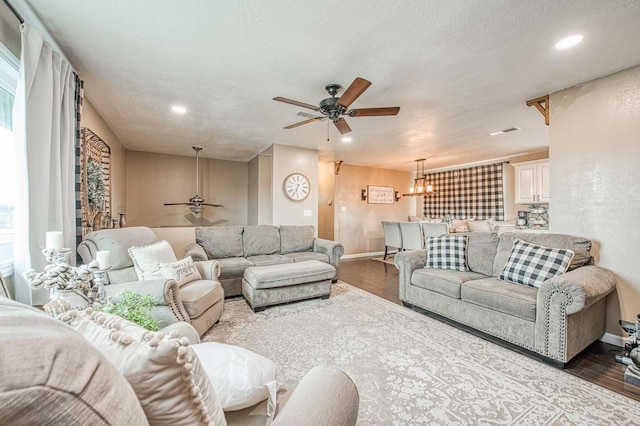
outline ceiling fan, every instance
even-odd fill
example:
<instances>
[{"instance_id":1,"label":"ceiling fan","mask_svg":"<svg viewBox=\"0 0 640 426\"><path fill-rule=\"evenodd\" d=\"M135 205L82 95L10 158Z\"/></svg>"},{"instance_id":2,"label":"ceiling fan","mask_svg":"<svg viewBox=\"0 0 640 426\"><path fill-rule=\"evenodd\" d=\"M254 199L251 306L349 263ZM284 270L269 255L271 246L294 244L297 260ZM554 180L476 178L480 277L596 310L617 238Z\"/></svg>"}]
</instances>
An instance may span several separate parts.
<instances>
[{"instance_id":1,"label":"ceiling fan","mask_svg":"<svg viewBox=\"0 0 640 426\"><path fill-rule=\"evenodd\" d=\"M200 146L193 146L192 148L196 153L196 195L190 198L189 202L183 203L164 203L165 206L177 205L181 205L188 206L191 211L196 215L200 213L204 210L204 206L219 207L225 207L222 205L205 203L205 201L199 194L199 153L203 148Z\"/></svg>"},{"instance_id":2,"label":"ceiling fan","mask_svg":"<svg viewBox=\"0 0 640 426\"><path fill-rule=\"evenodd\" d=\"M372 83L367 80L358 77L353 82L344 92L340 98L335 96L342 87L340 84L328 84L324 89L329 93L330 97L321 101L317 107L313 105L281 97L275 97L274 100L313 110L323 115L321 116L312 116L306 120L284 127L284 129L290 129L316 121L323 120L327 118L332 121L341 134L349 133L351 130L346 121L341 115L346 115L352 117L375 116L390 116L398 114L400 107L365 108L347 110L348 108Z\"/></svg>"}]
</instances>

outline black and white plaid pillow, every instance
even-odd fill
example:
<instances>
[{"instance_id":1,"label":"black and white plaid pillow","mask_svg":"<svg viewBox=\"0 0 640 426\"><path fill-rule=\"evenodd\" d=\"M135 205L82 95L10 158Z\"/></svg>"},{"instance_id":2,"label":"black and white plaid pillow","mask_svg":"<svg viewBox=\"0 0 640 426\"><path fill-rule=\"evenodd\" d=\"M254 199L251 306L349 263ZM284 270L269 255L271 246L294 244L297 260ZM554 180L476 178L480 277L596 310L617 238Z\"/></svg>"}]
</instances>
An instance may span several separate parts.
<instances>
[{"instance_id":1,"label":"black and white plaid pillow","mask_svg":"<svg viewBox=\"0 0 640 426\"><path fill-rule=\"evenodd\" d=\"M442 269L447 269L461 271L469 271L466 252L468 240L468 236L456 236L446 235L437 237L429 237L426 242L427 258L425 268Z\"/></svg>"},{"instance_id":2,"label":"black and white plaid pillow","mask_svg":"<svg viewBox=\"0 0 640 426\"><path fill-rule=\"evenodd\" d=\"M558 249L539 246L517 239L514 242L511 253L506 265L499 277L501 280L505 280L538 288L544 281L566 272L574 255L574 251L567 249Z\"/></svg>"}]
</instances>

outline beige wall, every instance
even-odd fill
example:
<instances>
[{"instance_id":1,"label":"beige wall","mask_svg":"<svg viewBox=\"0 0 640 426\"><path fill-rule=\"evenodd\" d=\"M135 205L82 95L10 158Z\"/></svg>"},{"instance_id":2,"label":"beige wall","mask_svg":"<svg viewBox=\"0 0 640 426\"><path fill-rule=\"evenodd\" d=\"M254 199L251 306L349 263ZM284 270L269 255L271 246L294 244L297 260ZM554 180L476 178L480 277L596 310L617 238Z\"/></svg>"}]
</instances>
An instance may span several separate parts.
<instances>
[{"instance_id":1,"label":"beige wall","mask_svg":"<svg viewBox=\"0 0 640 426\"><path fill-rule=\"evenodd\" d=\"M126 151L119 139L112 131L93 107L89 99L85 96L83 103L81 119L81 127L85 127L89 129L103 140L109 147L111 151L112 200L112 216L116 218L119 213L127 211L126 198Z\"/></svg>"},{"instance_id":2,"label":"beige wall","mask_svg":"<svg viewBox=\"0 0 640 426\"><path fill-rule=\"evenodd\" d=\"M320 161L318 165L318 237L334 241L334 224L335 204L334 200L335 194L335 163L332 161Z\"/></svg>"},{"instance_id":3,"label":"beige wall","mask_svg":"<svg viewBox=\"0 0 640 426\"><path fill-rule=\"evenodd\" d=\"M595 241L596 264L614 271L618 282L616 292L608 297L607 332L616 335L623 335L618 323L618 319L633 321L640 310L640 263L636 254L640 239L638 220L640 208L640 194L636 188L640 176L640 66L553 94L550 98L550 167L551 192L550 213L550 231L585 236Z\"/></svg>"},{"instance_id":4,"label":"beige wall","mask_svg":"<svg viewBox=\"0 0 640 426\"><path fill-rule=\"evenodd\" d=\"M208 207L196 218L186 206L164 206L164 203L173 203L186 202L195 195L196 185L195 154L191 156L179 156L131 151L127 151L126 160L126 189L127 221L129 226L143 225L153 227L237 224L246 224L248 207L248 163L200 158L199 166L200 172L200 194L208 203L223 204L222 208Z\"/></svg>"},{"instance_id":5,"label":"beige wall","mask_svg":"<svg viewBox=\"0 0 640 426\"><path fill-rule=\"evenodd\" d=\"M415 203L415 197L402 197L399 201L392 204L370 204L366 201L361 201L361 190L371 185L394 187L395 190L402 192L412 184L412 173L408 172L380 169L342 164L339 175L335 176L335 194L334 198L335 220L335 240L341 242L344 246L346 255L352 254L375 253L384 251L384 238L381 224L382 220L399 221L407 221L411 206Z\"/></svg>"}]
</instances>

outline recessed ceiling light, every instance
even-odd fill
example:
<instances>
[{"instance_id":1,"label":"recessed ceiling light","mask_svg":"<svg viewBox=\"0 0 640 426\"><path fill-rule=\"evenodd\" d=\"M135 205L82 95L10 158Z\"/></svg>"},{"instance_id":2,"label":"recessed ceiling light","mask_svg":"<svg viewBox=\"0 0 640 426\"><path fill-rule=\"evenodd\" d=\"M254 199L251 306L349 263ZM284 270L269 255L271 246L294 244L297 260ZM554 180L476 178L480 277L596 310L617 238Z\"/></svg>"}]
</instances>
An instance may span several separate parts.
<instances>
[{"instance_id":1,"label":"recessed ceiling light","mask_svg":"<svg viewBox=\"0 0 640 426\"><path fill-rule=\"evenodd\" d=\"M185 107L177 105L175 105L171 107L172 111L178 113L182 114L187 112L185 111L187 111Z\"/></svg>"},{"instance_id":2,"label":"recessed ceiling light","mask_svg":"<svg viewBox=\"0 0 640 426\"><path fill-rule=\"evenodd\" d=\"M345 143L349 143L352 142L352 138L350 137L344 137L340 140Z\"/></svg>"},{"instance_id":3,"label":"recessed ceiling light","mask_svg":"<svg viewBox=\"0 0 640 426\"><path fill-rule=\"evenodd\" d=\"M562 39L558 41L555 45L555 48L560 50L569 48L574 46L578 44L584 40L585 36L584 34L577 34Z\"/></svg>"}]
</instances>

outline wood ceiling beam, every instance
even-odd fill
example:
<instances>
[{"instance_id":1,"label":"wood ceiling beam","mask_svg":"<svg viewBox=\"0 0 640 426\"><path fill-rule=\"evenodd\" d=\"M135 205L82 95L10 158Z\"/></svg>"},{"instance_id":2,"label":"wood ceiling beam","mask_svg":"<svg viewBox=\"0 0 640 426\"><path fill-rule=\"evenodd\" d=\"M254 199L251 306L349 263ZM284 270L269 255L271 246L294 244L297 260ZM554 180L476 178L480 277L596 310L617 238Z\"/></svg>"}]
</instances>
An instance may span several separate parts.
<instances>
[{"instance_id":1,"label":"wood ceiling beam","mask_svg":"<svg viewBox=\"0 0 640 426\"><path fill-rule=\"evenodd\" d=\"M527 106L535 106L538 110L545 118L545 124L549 126L549 95L537 98L526 101Z\"/></svg>"}]
</instances>

